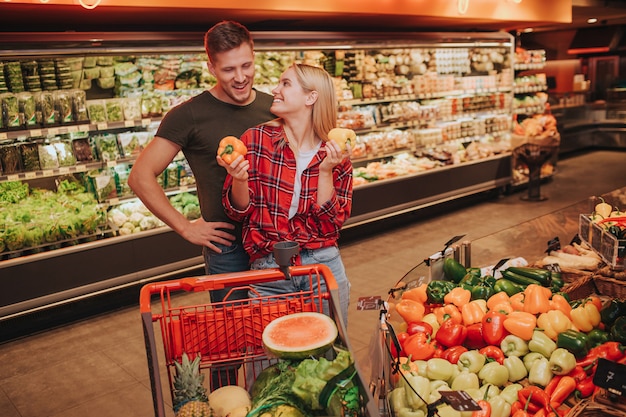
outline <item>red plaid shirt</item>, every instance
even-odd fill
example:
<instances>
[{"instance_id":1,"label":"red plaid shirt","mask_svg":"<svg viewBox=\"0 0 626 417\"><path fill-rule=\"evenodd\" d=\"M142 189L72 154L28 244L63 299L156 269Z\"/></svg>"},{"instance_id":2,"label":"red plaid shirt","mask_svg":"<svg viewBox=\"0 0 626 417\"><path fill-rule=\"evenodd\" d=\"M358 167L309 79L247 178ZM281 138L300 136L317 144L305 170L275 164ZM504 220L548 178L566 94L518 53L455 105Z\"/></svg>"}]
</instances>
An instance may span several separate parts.
<instances>
[{"instance_id":1,"label":"red plaid shirt","mask_svg":"<svg viewBox=\"0 0 626 417\"><path fill-rule=\"evenodd\" d=\"M288 216L294 188L294 178L296 174L296 161L294 153L286 144L285 134L282 126L261 125L247 130L241 138L248 148L246 159L250 162L249 177L250 205L244 210L236 210L229 199L232 177L228 174L223 189L223 205L228 216L237 221L243 221L243 245L253 261L272 252L274 243L282 241L297 241L302 249L316 249L335 245L339 237L340 228L350 215L352 201L352 164L348 157L333 169L335 192L333 198L321 205L317 204L317 187L319 175L319 166L326 154L323 144L302 175L302 188L297 213L290 220ZM280 147L281 139L284 145Z\"/></svg>"}]
</instances>

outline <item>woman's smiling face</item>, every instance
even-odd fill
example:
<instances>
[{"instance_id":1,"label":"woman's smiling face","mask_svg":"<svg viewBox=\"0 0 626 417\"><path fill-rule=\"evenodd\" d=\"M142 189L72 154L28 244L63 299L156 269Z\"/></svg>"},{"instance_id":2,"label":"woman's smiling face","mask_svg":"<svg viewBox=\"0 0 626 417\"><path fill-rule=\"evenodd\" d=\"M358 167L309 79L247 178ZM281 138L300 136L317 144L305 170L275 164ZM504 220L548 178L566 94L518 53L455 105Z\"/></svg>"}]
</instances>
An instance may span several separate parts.
<instances>
[{"instance_id":1,"label":"woman's smiling face","mask_svg":"<svg viewBox=\"0 0 626 417\"><path fill-rule=\"evenodd\" d=\"M271 108L272 113L280 117L285 117L287 114L303 110L306 106L306 102L308 94L302 87L298 80L295 70L292 68L288 68L281 76L277 87L272 90L274 98Z\"/></svg>"}]
</instances>

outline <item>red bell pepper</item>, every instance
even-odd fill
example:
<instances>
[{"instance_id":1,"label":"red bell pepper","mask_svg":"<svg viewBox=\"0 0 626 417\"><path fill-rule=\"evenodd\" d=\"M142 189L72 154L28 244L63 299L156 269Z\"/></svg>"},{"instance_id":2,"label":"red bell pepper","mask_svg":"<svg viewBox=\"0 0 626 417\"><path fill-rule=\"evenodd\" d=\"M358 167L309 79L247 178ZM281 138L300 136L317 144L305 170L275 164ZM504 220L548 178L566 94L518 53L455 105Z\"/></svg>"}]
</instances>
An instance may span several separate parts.
<instances>
[{"instance_id":1,"label":"red bell pepper","mask_svg":"<svg viewBox=\"0 0 626 417\"><path fill-rule=\"evenodd\" d=\"M480 400L476 403L481 407L481 410L472 412L471 417L490 417L491 415L491 404L486 400Z\"/></svg>"},{"instance_id":2,"label":"red bell pepper","mask_svg":"<svg viewBox=\"0 0 626 417\"><path fill-rule=\"evenodd\" d=\"M446 347L458 346L463 344L467 336L467 328L463 325L456 322L450 319L444 321L438 330L436 334L436 341L440 344Z\"/></svg>"},{"instance_id":3,"label":"red bell pepper","mask_svg":"<svg viewBox=\"0 0 626 417\"><path fill-rule=\"evenodd\" d=\"M577 361L577 365L585 368L596 364L597 360L601 358L607 359L613 361L618 361L625 356L626 347L615 341L610 341L602 344L589 350L588 354L583 358Z\"/></svg>"},{"instance_id":4,"label":"red bell pepper","mask_svg":"<svg viewBox=\"0 0 626 417\"><path fill-rule=\"evenodd\" d=\"M561 375L555 375L544 389L544 390L548 396L551 396L554 391L560 380L563 376Z\"/></svg>"},{"instance_id":5,"label":"red bell pepper","mask_svg":"<svg viewBox=\"0 0 626 417\"><path fill-rule=\"evenodd\" d=\"M593 381L593 376L590 376L585 379L581 381L576 385L576 389L575 394L576 398L586 398L592 395L596 387Z\"/></svg>"},{"instance_id":6,"label":"red bell pepper","mask_svg":"<svg viewBox=\"0 0 626 417\"><path fill-rule=\"evenodd\" d=\"M537 386L531 385L524 387L518 391L518 397L519 401L523 404L526 410L532 413L537 413L539 410L544 409L549 406L549 396L545 393L543 389Z\"/></svg>"},{"instance_id":7,"label":"red bell pepper","mask_svg":"<svg viewBox=\"0 0 626 417\"><path fill-rule=\"evenodd\" d=\"M575 379L577 383L587 378L588 376L587 372L585 370L582 366L577 365L568 375Z\"/></svg>"},{"instance_id":8,"label":"red bell pepper","mask_svg":"<svg viewBox=\"0 0 626 417\"><path fill-rule=\"evenodd\" d=\"M467 326L467 336L464 344L467 348L472 350L476 349L480 349L488 345L487 344L483 336L483 326L482 321L481 323L477 323Z\"/></svg>"},{"instance_id":9,"label":"red bell pepper","mask_svg":"<svg viewBox=\"0 0 626 417\"><path fill-rule=\"evenodd\" d=\"M499 346L502 341L509 333L504 327L504 321L507 317L506 314L495 311L488 311L482 319L483 329L483 337L487 345L492 345Z\"/></svg>"},{"instance_id":10,"label":"red bell pepper","mask_svg":"<svg viewBox=\"0 0 626 417\"><path fill-rule=\"evenodd\" d=\"M407 338L403 346L403 351L407 356L411 356L413 360L427 360L433 357L436 348L430 336L424 333L416 333Z\"/></svg>"},{"instance_id":11,"label":"red bell pepper","mask_svg":"<svg viewBox=\"0 0 626 417\"><path fill-rule=\"evenodd\" d=\"M503 363L505 356L501 348L491 345L492 346L487 346L479 350L480 353L484 355L490 360L498 362L499 364L503 364Z\"/></svg>"},{"instance_id":12,"label":"red bell pepper","mask_svg":"<svg viewBox=\"0 0 626 417\"><path fill-rule=\"evenodd\" d=\"M419 321L417 322L411 322L407 324L407 328L406 332L410 335L417 333L424 333L428 335L429 336L431 336L433 332L433 328L430 324L423 321Z\"/></svg>"},{"instance_id":13,"label":"red bell pepper","mask_svg":"<svg viewBox=\"0 0 626 417\"><path fill-rule=\"evenodd\" d=\"M461 346L452 346L454 347L450 347L444 351L441 357L444 359L448 360L450 363L455 364L457 363L461 354L468 351L467 347Z\"/></svg>"}]
</instances>

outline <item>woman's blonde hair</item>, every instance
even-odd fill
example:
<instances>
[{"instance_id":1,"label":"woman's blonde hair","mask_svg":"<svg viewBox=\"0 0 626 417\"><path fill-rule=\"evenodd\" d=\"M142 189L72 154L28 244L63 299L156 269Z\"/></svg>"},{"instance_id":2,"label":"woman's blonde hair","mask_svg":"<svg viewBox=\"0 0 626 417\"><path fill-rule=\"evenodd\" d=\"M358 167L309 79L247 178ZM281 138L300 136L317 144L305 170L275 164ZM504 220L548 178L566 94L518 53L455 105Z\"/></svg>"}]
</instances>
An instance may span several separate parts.
<instances>
[{"instance_id":1,"label":"woman's blonde hair","mask_svg":"<svg viewBox=\"0 0 626 417\"><path fill-rule=\"evenodd\" d=\"M332 128L336 127L337 119L337 98L335 93L333 80L326 70L322 68L306 64L295 63L291 65L295 72L299 83L305 91L316 91L318 97L312 108L312 121L315 134L324 141L328 140L327 134Z\"/></svg>"}]
</instances>

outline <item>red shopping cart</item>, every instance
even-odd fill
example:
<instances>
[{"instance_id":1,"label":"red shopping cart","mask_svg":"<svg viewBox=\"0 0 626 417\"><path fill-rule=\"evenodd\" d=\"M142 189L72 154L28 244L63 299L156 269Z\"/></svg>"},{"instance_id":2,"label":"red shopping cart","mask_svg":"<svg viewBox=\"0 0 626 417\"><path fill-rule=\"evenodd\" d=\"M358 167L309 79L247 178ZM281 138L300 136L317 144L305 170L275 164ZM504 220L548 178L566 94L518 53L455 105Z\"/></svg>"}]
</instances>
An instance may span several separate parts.
<instances>
[{"instance_id":1,"label":"red shopping cart","mask_svg":"<svg viewBox=\"0 0 626 417\"><path fill-rule=\"evenodd\" d=\"M339 335L337 343L351 352L338 301L338 286L327 265L289 266L290 277L308 277L311 290L273 296L259 296L251 285L285 279L285 274L278 269L271 269L203 276L151 283L144 286L140 293L140 305L151 384L155 416L162 417L166 415L164 391L170 390L169 402L173 399L174 361L179 361L183 352L192 357L201 354L200 369L213 375L219 372L222 376L216 381L212 378L212 389L224 385L239 385L249 389L257 373L278 360L267 355L263 347L262 336L264 327L275 318L289 314L307 311L326 312L336 323ZM229 300L228 295L224 301L213 303L203 301L209 298L207 291L228 288L249 290L250 298ZM378 417L378 411L355 363L357 370L356 378L363 406L363 417ZM168 381L162 381L159 357L164 361ZM314 291L321 283L325 283L326 291ZM159 333L162 340L162 346L156 342Z\"/></svg>"}]
</instances>

